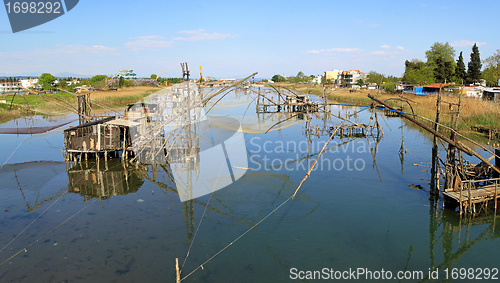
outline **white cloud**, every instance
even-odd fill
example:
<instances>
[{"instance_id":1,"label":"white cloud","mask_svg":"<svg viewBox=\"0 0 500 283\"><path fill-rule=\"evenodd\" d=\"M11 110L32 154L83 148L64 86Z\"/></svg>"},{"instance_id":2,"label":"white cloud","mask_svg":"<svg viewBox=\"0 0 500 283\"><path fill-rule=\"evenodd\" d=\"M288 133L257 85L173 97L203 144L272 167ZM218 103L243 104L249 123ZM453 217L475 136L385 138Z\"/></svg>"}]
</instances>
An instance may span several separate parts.
<instances>
[{"instance_id":1,"label":"white cloud","mask_svg":"<svg viewBox=\"0 0 500 283\"><path fill-rule=\"evenodd\" d=\"M102 45L86 45L76 44L74 45L57 45L43 49L36 49L21 51L3 52L0 58L0 66L4 69L17 74L29 73L30 74L40 72L49 72L57 73L66 71L84 74L90 74L95 72L95 68L86 68L83 66L96 62L102 62L114 57L117 52L115 48Z\"/></svg>"},{"instance_id":2,"label":"white cloud","mask_svg":"<svg viewBox=\"0 0 500 283\"><path fill-rule=\"evenodd\" d=\"M313 50L306 51L305 53L310 54L322 55L332 53L351 53L359 51L361 51L360 49L356 48L333 48L329 49Z\"/></svg>"},{"instance_id":3,"label":"white cloud","mask_svg":"<svg viewBox=\"0 0 500 283\"><path fill-rule=\"evenodd\" d=\"M174 38L174 40L185 41L191 41L210 40L222 40L228 38L235 38L239 36L240 35L234 34L212 33L207 33L206 31L202 29L197 29L199 30L181 31L178 33L189 35L186 37L178 37Z\"/></svg>"},{"instance_id":4,"label":"white cloud","mask_svg":"<svg viewBox=\"0 0 500 283\"><path fill-rule=\"evenodd\" d=\"M101 45L95 45L91 47L91 50L96 52L103 51L114 51L115 49L115 48L103 46Z\"/></svg>"},{"instance_id":5,"label":"white cloud","mask_svg":"<svg viewBox=\"0 0 500 283\"><path fill-rule=\"evenodd\" d=\"M458 47L472 47L475 42L477 46L487 45L486 44L486 42L478 42L467 40L459 40L461 41L456 41L451 43L451 46Z\"/></svg>"},{"instance_id":6,"label":"white cloud","mask_svg":"<svg viewBox=\"0 0 500 283\"><path fill-rule=\"evenodd\" d=\"M373 51L375 52L371 52L371 54L376 55L386 55L386 52L384 51Z\"/></svg>"},{"instance_id":7,"label":"white cloud","mask_svg":"<svg viewBox=\"0 0 500 283\"><path fill-rule=\"evenodd\" d=\"M388 45L383 45L381 46L380 47L380 48L385 49L390 49L392 48Z\"/></svg>"},{"instance_id":8,"label":"white cloud","mask_svg":"<svg viewBox=\"0 0 500 283\"><path fill-rule=\"evenodd\" d=\"M399 50L404 50L404 47L400 46L396 46L396 49Z\"/></svg>"},{"instance_id":9,"label":"white cloud","mask_svg":"<svg viewBox=\"0 0 500 283\"><path fill-rule=\"evenodd\" d=\"M130 48L134 50L144 49L149 48L167 48L172 46L173 42L174 41L169 41L164 39L163 37L155 35L150 35L148 36L144 36L133 38L131 38L131 41L127 42L125 45Z\"/></svg>"}]
</instances>

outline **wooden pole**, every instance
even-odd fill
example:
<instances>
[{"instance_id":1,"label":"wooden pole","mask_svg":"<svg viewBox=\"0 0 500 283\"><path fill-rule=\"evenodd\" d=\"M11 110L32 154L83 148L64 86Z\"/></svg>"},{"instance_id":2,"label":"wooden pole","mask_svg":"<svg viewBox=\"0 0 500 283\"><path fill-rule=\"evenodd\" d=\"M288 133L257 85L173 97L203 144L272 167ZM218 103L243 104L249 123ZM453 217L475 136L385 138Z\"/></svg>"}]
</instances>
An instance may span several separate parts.
<instances>
[{"instance_id":1,"label":"wooden pole","mask_svg":"<svg viewBox=\"0 0 500 283\"><path fill-rule=\"evenodd\" d=\"M461 182L460 187L459 201L460 215L462 215L462 196L463 186L463 182L462 184Z\"/></svg>"},{"instance_id":2,"label":"wooden pole","mask_svg":"<svg viewBox=\"0 0 500 283\"><path fill-rule=\"evenodd\" d=\"M180 277L180 273L178 261L178 258L176 258L176 283L180 283L181 282Z\"/></svg>"},{"instance_id":3,"label":"wooden pole","mask_svg":"<svg viewBox=\"0 0 500 283\"><path fill-rule=\"evenodd\" d=\"M473 154L468 147L464 147L463 144L451 140L447 137L437 132L433 129L426 125L418 121L414 118L404 113L399 113L399 115L407 119L428 131L440 138L448 143L451 143L456 147L470 156L473 155ZM377 102L392 110L397 111L396 109L384 102L372 96L372 95L368 94L368 97Z\"/></svg>"},{"instance_id":4,"label":"wooden pole","mask_svg":"<svg viewBox=\"0 0 500 283\"><path fill-rule=\"evenodd\" d=\"M495 214L496 216L497 206L497 188L498 180L495 180L495 197L494 201L495 209Z\"/></svg>"},{"instance_id":5,"label":"wooden pole","mask_svg":"<svg viewBox=\"0 0 500 283\"><path fill-rule=\"evenodd\" d=\"M478 153L471 149L466 146L460 142L455 143L460 147L465 149L472 154L469 155L473 155L475 156L492 168L499 174L500 174L500 169L492 164L486 159L479 155Z\"/></svg>"},{"instance_id":6,"label":"wooden pole","mask_svg":"<svg viewBox=\"0 0 500 283\"><path fill-rule=\"evenodd\" d=\"M437 137L435 134L433 137L432 157L431 178L431 192L430 190L431 197L436 197L439 195L439 191L437 189L436 182L439 182L439 180L436 180L436 176L437 156L438 148L437 141ZM440 102L441 86L437 96L436 108L437 107L436 111L436 115L434 127L434 131L437 132L439 131L439 126L440 106Z\"/></svg>"},{"instance_id":7,"label":"wooden pole","mask_svg":"<svg viewBox=\"0 0 500 283\"><path fill-rule=\"evenodd\" d=\"M300 183L293 195L292 198L294 198L296 194L299 190L303 183L309 176L311 172L317 163L319 159L325 150L327 146L336 133L343 125L347 120L344 120L335 130L330 136L330 137L323 147L319 154L317 158L311 166L303 178L300 182Z\"/></svg>"}]
</instances>

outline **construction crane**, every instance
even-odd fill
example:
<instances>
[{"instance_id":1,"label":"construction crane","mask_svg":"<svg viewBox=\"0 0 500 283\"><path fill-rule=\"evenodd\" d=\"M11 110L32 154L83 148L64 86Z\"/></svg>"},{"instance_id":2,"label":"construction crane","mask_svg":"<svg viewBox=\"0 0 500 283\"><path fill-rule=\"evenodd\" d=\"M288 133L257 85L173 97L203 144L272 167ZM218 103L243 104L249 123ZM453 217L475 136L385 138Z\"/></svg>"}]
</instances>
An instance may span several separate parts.
<instances>
[{"instance_id":1,"label":"construction crane","mask_svg":"<svg viewBox=\"0 0 500 283\"><path fill-rule=\"evenodd\" d=\"M200 64L200 78L198 82L200 84L204 83L203 82L202 70L202 66Z\"/></svg>"},{"instance_id":2,"label":"construction crane","mask_svg":"<svg viewBox=\"0 0 500 283\"><path fill-rule=\"evenodd\" d=\"M162 70L160 70L157 75L156 77L157 81L161 72L162 73L163 72L166 76L165 86L168 86L168 76L166 72Z\"/></svg>"}]
</instances>

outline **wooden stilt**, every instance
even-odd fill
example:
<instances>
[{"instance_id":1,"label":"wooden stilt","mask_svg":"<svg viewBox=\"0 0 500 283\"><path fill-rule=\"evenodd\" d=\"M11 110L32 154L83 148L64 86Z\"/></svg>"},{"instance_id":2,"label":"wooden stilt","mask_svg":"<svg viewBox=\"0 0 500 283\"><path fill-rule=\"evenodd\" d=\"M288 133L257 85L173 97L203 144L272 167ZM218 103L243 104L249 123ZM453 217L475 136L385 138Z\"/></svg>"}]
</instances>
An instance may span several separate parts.
<instances>
[{"instance_id":1,"label":"wooden stilt","mask_svg":"<svg viewBox=\"0 0 500 283\"><path fill-rule=\"evenodd\" d=\"M178 261L178 258L176 258L176 283L180 283L181 282L180 277L180 273Z\"/></svg>"},{"instance_id":2,"label":"wooden stilt","mask_svg":"<svg viewBox=\"0 0 500 283\"><path fill-rule=\"evenodd\" d=\"M495 180L495 192L494 201L495 215L496 217L497 207L497 188L498 180Z\"/></svg>"}]
</instances>

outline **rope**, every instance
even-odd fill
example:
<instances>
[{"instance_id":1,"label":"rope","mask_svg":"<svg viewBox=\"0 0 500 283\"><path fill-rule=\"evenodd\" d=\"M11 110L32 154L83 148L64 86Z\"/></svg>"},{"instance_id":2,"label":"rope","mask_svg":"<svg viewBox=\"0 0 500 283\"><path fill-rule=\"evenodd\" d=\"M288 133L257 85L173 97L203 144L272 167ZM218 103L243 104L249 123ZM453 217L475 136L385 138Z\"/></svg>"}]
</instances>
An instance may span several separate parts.
<instances>
[{"instance_id":1,"label":"rope","mask_svg":"<svg viewBox=\"0 0 500 283\"><path fill-rule=\"evenodd\" d=\"M181 279L181 281L185 280L187 278L191 275L196 271L201 268L207 263L217 256L237 241L245 235L252 230L258 225L270 216L276 211L289 201L291 200L293 196L290 196L290 197L277 207L258 222L255 224L241 235L227 245L222 249L207 260L201 264L187 275Z\"/></svg>"},{"instance_id":2,"label":"rope","mask_svg":"<svg viewBox=\"0 0 500 283\"><path fill-rule=\"evenodd\" d=\"M27 134L24 139L20 142L11 154L2 165L1 167L0 165L0 170L2 169L4 165L5 165L18 149L23 142L24 144L24 142L28 136L28 134ZM31 133L31 128L30 131Z\"/></svg>"},{"instance_id":3,"label":"rope","mask_svg":"<svg viewBox=\"0 0 500 283\"><path fill-rule=\"evenodd\" d=\"M87 208L99 199L98 197L91 201L91 202L59 224L52 229L41 236L26 246L4 261L0 263L0 267L6 263L17 256L23 252L27 252L27 248L31 247L37 242L54 231L61 226L76 216ZM14 241L22 234L44 214L57 202L66 194L70 191L68 190L60 196L35 219L22 230L19 234L0 250L0 254L3 251ZM122 180L106 191L108 192L116 187L124 181ZM116 167L121 166L121 164L109 168L112 169ZM92 167L88 169L96 168L97 163ZM104 171L109 171L109 169ZM83 175L80 179L84 177Z\"/></svg>"},{"instance_id":4,"label":"rope","mask_svg":"<svg viewBox=\"0 0 500 283\"><path fill-rule=\"evenodd\" d=\"M331 135L329 139L320 152L317 159L306 174L295 191L293 195L292 195L263 218L238 237L223 248L207 260L201 264L188 274L179 281L182 281L191 276L195 272L201 268L207 263L213 259L224 251L248 233L265 220L275 212L289 201L294 198L296 194L299 190L303 182L309 177L313 167L315 166L317 161L334 135L338 130L348 119L344 119L344 121L336 128L335 132ZM369 108L368 106L362 110L353 114L351 114L348 118L356 114Z\"/></svg>"},{"instance_id":5,"label":"rope","mask_svg":"<svg viewBox=\"0 0 500 283\"><path fill-rule=\"evenodd\" d=\"M210 196L206 206L196 230L185 258L180 270L181 274L182 272L182 270L190 254L191 249L193 245L197 234L205 215L209 204L212 197L213 193L210 193ZM223 166L223 164L221 164L218 176L220 177L222 172ZM212 188L212 192L216 185L219 178L217 178L217 180ZM234 140L233 140L230 145L232 146L234 142Z\"/></svg>"}]
</instances>

